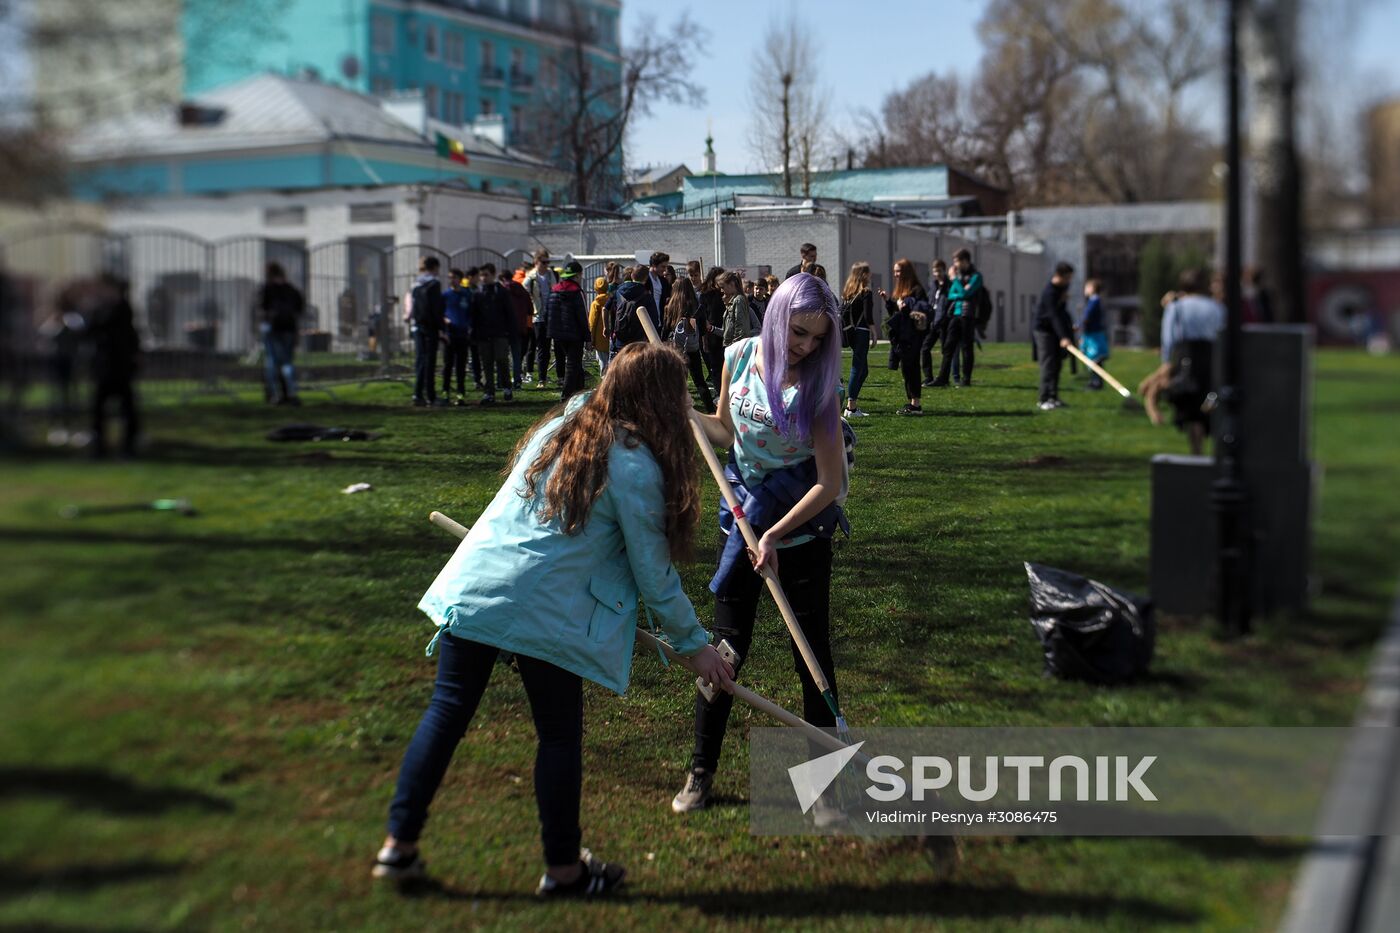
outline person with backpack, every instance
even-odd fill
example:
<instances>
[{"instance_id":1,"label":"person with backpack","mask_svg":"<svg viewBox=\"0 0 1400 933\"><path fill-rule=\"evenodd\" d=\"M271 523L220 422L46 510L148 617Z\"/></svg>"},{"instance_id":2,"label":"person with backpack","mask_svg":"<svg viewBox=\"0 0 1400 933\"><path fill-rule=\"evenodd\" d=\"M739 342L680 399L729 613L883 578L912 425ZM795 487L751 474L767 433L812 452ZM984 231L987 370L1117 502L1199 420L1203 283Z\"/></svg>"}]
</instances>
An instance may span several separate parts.
<instances>
[{"instance_id":1,"label":"person with backpack","mask_svg":"<svg viewBox=\"0 0 1400 933\"><path fill-rule=\"evenodd\" d=\"M409 325L415 352L415 383L412 403L416 408L437 404L435 385L437 352L445 322L445 301L441 283L438 278L440 263L436 257L425 256L420 259L419 274L412 287L406 302L405 317Z\"/></svg>"},{"instance_id":2,"label":"person with backpack","mask_svg":"<svg viewBox=\"0 0 1400 933\"><path fill-rule=\"evenodd\" d=\"M614 355L624 346L634 343L647 341L647 335L635 312L638 307L645 308L658 332L662 330L661 311L653 303L652 291L648 286L648 270L646 266L637 265L630 268L627 278L610 300L607 312L609 321L610 345L611 351Z\"/></svg>"},{"instance_id":3,"label":"person with backpack","mask_svg":"<svg viewBox=\"0 0 1400 933\"><path fill-rule=\"evenodd\" d=\"M686 357L690 376L706 413L713 413L715 409L714 402L704 375L700 350L700 322L698 318L698 300L689 277L677 280L664 316L664 325L670 329L673 343Z\"/></svg>"},{"instance_id":4,"label":"person with backpack","mask_svg":"<svg viewBox=\"0 0 1400 933\"><path fill-rule=\"evenodd\" d=\"M546 304L547 331L555 342L557 355L564 360L565 372L561 386L561 400L566 401L582 389L584 384L583 363L584 343L591 338L588 319L582 288L577 278L583 273L580 263L570 260L559 272L559 281L552 289Z\"/></svg>"},{"instance_id":5,"label":"person with backpack","mask_svg":"<svg viewBox=\"0 0 1400 933\"><path fill-rule=\"evenodd\" d=\"M434 797L485 693L502 651L511 653L524 686L538 739L534 777L545 869L535 891L541 898L598 897L615 893L626 871L581 848L580 810L583 780L584 679L623 695L630 678L640 601L678 654L692 659L701 676L730 696L735 671L709 643L675 567L690 558L701 513L700 484L687 413L690 403L684 362L672 347L637 344L620 351L598 388L545 415L517 444L507 479L417 605L438 628L428 648L440 655L431 701L405 752L389 812L387 834L373 864L372 877L401 883L425 876L420 840Z\"/></svg>"},{"instance_id":6,"label":"person with backpack","mask_svg":"<svg viewBox=\"0 0 1400 933\"><path fill-rule=\"evenodd\" d=\"M598 363L600 376L605 375L609 357L605 310L610 295L606 276L597 276L594 283L595 297L589 307L588 321L591 345Z\"/></svg>"},{"instance_id":7,"label":"person with backpack","mask_svg":"<svg viewBox=\"0 0 1400 933\"><path fill-rule=\"evenodd\" d=\"M867 413L859 408L859 396L868 374L868 355L871 344L873 312L873 294L871 288L871 270L868 262L853 263L843 288L841 313L843 333L852 352L852 360L845 417L866 417Z\"/></svg>"},{"instance_id":8,"label":"person with backpack","mask_svg":"<svg viewBox=\"0 0 1400 933\"><path fill-rule=\"evenodd\" d=\"M265 281L258 294L257 305L261 313L260 331L264 339L266 396L269 403L284 405L299 405L294 359L301 318L305 311L305 301L301 291L288 281L283 267L278 262L269 262L265 270Z\"/></svg>"},{"instance_id":9,"label":"person with backpack","mask_svg":"<svg viewBox=\"0 0 1400 933\"><path fill-rule=\"evenodd\" d=\"M752 560L755 571L776 570L799 624L834 695L837 690L830 637L831 534L846 522L841 507L848 486L839 393L841 365L839 302L828 286L816 277L800 272L779 286L768 306L761 334L735 343L726 352L717 414L699 416L710 444L731 449L728 474L742 502L772 501L772 514L749 515L760 538ZM750 649L763 581L744 558L743 539L722 506L720 527L727 536L718 571L709 588L715 593L714 638L727 640L738 654L735 673L751 655ZM702 810L710 801L732 703L729 693L717 693L713 702L697 691L695 702L695 742L683 789L671 800L674 813ZM817 727L834 728L835 717L793 643L792 650L802 685L804 718Z\"/></svg>"},{"instance_id":10,"label":"person with backpack","mask_svg":"<svg viewBox=\"0 0 1400 933\"><path fill-rule=\"evenodd\" d=\"M473 292L467 287L468 273L453 267L449 271L449 286L444 292L444 309L445 328L443 334L443 397L445 401L452 397L452 375L455 369L457 377L456 405L465 407L465 379L471 344L471 327L470 306Z\"/></svg>"},{"instance_id":11,"label":"person with backpack","mask_svg":"<svg viewBox=\"0 0 1400 933\"><path fill-rule=\"evenodd\" d=\"M499 387L519 390L522 386L522 380L528 378L528 372L522 372L522 363L527 358L524 353L525 336L533 325L533 304L523 284L523 274L519 280L514 276L497 280L505 289L513 311L512 324L512 331L508 338L510 358L510 382ZM528 370L528 365L524 365L524 369Z\"/></svg>"},{"instance_id":12,"label":"person with backpack","mask_svg":"<svg viewBox=\"0 0 1400 933\"><path fill-rule=\"evenodd\" d=\"M1074 270L1070 264L1062 261L1056 264L1052 277L1038 300L1033 322L1033 330L1040 370L1040 380L1038 409L1051 410L1065 406L1058 396L1059 377L1066 349L1073 342L1073 326L1067 308L1067 292Z\"/></svg>"},{"instance_id":13,"label":"person with backpack","mask_svg":"<svg viewBox=\"0 0 1400 933\"><path fill-rule=\"evenodd\" d=\"M497 383L504 387L504 399L508 402L513 400L512 382L509 369L510 335L515 325L515 312L507 287L497 281L497 270L493 263L487 262L479 267L480 289L473 301L473 331L483 371L481 406L494 405Z\"/></svg>"},{"instance_id":14,"label":"person with backpack","mask_svg":"<svg viewBox=\"0 0 1400 933\"><path fill-rule=\"evenodd\" d=\"M954 254L952 276L948 290L947 328L943 340L943 355L939 373L933 383L933 387L947 387L954 354L961 354L961 378L957 384L962 387L971 387L974 361L976 331L984 310L989 314L989 302L980 273L973 264L970 251L963 247ZM981 326L986 327L984 318Z\"/></svg>"}]
</instances>

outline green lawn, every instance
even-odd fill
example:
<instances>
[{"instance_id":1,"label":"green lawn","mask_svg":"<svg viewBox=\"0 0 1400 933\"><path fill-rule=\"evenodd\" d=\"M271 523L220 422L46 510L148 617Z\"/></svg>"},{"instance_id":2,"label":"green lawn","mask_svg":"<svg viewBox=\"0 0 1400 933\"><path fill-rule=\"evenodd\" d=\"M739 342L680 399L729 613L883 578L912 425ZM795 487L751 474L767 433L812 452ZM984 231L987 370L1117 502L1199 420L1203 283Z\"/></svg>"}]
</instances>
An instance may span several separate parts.
<instances>
[{"instance_id":1,"label":"green lawn","mask_svg":"<svg viewBox=\"0 0 1400 933\"><path fill-rule=\"evenodd\" d=\"M507 453L525 426L549 407L543 392L492 410L411 410L403 385L337 388L335 406L313 393L298 413L210 396L148 410L153 449L139 462L94 465L67 451L0 462L0 930L333 929L836 927L1014 930L1273 929L1301 849L1283 841L1065 838L967 840L961 866L943 873L911 844L755 838L747 833L745 724L767 722L738 708L718 788L725 804L684 821L668 810L688 759L691 697L686 678L640 655L628 697L588 690L584 843L630 866L630 894L611 904L538 906L529 895L540 869L531 775L534 736L517 677L501 668L440 795L423 846L440 885L407 900L368 881L400 755L430 693L434 665L422 655L432 629L413 606L454 545L425 519L436 508L470 525L494 491ZM853 725L1311 725L1349 722L1395 583L1400 537L1400 361L1329 352L1317 356L1316 457L1326 466L1315 538L1321 593L1307 616L1261 620L1254 638L1223 643L1205 620L1162 619L1153 677L1115 690L1045 679L1027 615L1023 558L1063 566L1129 589L1146 589L1149 455L1184 451L1184 438L1068 382L1065 411L1034 412L1036 373L1023 347L989 347L973 390L928 391L923 420L896 418L898 377L881 366L871 374L849 505L855 535L837 555L833 587L835 649L846 714ZM765 607L745 682L793 709L801 695L776 613ZM262 439L269 427L294 419L377 429L383 437L364 444L274 445ZM61 505L181 496L194 500L199 517L144 513L62 520ZM1117 351L1114 370L1132 384L1153 365L1149 355ZM686 585L707 619L707 563L685 569ZM340 488L362 480L376 489L347 497Z\"/></svg>"}]
</instances>

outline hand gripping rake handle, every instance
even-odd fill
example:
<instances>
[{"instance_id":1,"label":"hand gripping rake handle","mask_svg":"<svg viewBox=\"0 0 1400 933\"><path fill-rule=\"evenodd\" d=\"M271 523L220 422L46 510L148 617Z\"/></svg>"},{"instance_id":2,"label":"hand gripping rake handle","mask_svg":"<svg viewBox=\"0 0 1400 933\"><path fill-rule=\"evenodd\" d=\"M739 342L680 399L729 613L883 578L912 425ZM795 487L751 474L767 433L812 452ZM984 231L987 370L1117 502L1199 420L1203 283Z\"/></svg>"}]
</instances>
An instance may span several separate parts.
<instances>
[{"instance_id":1,"label":"hand gripping rake handle","mask_svg":"<svg viewBox=\"0 0 1400 933\"><path fill-rule=\"evenodd\" d=\"M1070 353L1083 363L1093 372L1112 386L1122 397L1127 398L1131 397L1131 392L1118 381L1106 370L1089 358L1077 347L1071 341L1066 348Z\"/></svg>"},{"instance_id":2,"label":"hand gripping rake handle","mask_svg":"<svg viewBox=\"0 0 1400 933\"><path fill-rule=\"evenodd\" d=\"M839 731L846 732L845 724L833 693L787 598L776 573L771 567L765 567L762 574L791 636L797 646L810 674L838 722ZM692 407L689 411L691 428L710 471L731 511L749 549L757 554L758 539L729 483L697 412ZM639 305L636 312L650 343L660 345L662 341L645 309Z\"/></svg>"},{"instance_id":3,"label":"hand gripping rake handle","mask_svg":"<svg viewBox=\"0 0 1400 933\"><path fill-rule=\"evenodd\" d=\"M849 747L847 743L825 732L770 700L736 683L734 687L734 696L756 709L787 725L800 729L812 741L835 752ZM679 654L668 644L640 627L636 627L636 636L646 644L664 653L667 658L698 675L699 671L692 660ZM431 522L459 539L465 537L468 529L436 510L430 516ZM858 752L857 757L863 765L868 756Z\"/></svg>"}]
</instances>

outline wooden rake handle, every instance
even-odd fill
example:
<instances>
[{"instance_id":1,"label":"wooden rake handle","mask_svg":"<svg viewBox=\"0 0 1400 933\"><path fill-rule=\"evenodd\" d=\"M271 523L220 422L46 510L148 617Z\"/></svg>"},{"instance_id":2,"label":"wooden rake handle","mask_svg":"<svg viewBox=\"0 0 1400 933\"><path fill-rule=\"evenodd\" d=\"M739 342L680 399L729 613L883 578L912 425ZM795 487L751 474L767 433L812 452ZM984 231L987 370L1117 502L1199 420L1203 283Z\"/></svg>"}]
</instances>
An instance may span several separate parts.
<instances>
[{"instance_id":1,"label":"wooden rake handle","mask_svg":"<svg viewBox=\"0 0 1400 933\"><path fill-rule=\"evenodd\" d=\"M1106 370L1085 355L1074 343L1070 342L1066 348L1070 353L1083 363L1093 372L1108 383L1125 398L1131 397L1131 392L1117 380Z\"/></svg>"},{"instance_id":2,"label":"wooden rake handle","mask_svg":"<svg viewBox=\"0 0 1400 933\"><path fill-rule=\"evenodd\" d=\"M692 431L711 473L732 513L748 548L756 554L758 549L758 538L743 511L704 428L700 414L691 408L689 414ZM771 567L765 567L762 573L770 592L815 684L824 695L832 696L829 684L785 594L777 574ZM639 305L635 311L650 343L659 345L663 342L644 307Z\"/></svg>"},{"instance_id":3,"label":"wooden rake handle","mask_svg":"<svg viewBox=\"0 0 1400 933\"><path fill-rule=\"evenodd\" d=\"M770 700L736 683L734 687L734 696L754 708L785 724L802 730L810 740L836 752L849 746ZM641 627L636 627L636 635L643 643L662 652L667 658L696 674L701 674L693 660L679 654L668 644ZM430 522L459 539L466 537L468 529L440 512L435 511L430 514Z\"/></svg>"}]
</instances>

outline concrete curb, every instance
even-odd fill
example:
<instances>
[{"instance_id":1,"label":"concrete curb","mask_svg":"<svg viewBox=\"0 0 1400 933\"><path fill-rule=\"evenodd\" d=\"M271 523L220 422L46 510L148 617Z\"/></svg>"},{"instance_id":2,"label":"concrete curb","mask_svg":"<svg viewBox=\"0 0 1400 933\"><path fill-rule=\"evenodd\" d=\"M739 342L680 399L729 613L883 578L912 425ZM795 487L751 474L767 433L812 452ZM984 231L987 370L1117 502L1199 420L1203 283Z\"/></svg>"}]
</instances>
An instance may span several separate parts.
<instances>
[{"instance_id":1,"label":"concrete curb","mask_svg":"<svg viewBox=\"0 0 1400 933\"><path fill-rule=\"evenodd\" d=\"M1393 929L1400 898L1400 839L1395 835L1400 818L1400 728L1400 667L1400 594L1396 597L1388 629L1380 641L1369 670L1367 687L1360 704L1355 724L1372 728L1358 731L1329 790L1324 810L1362 811L1377 834L1369 836L1319 836L1300 867L1280 929L1281 933L1360 933Z\"/></svg>"}]
</instances>

